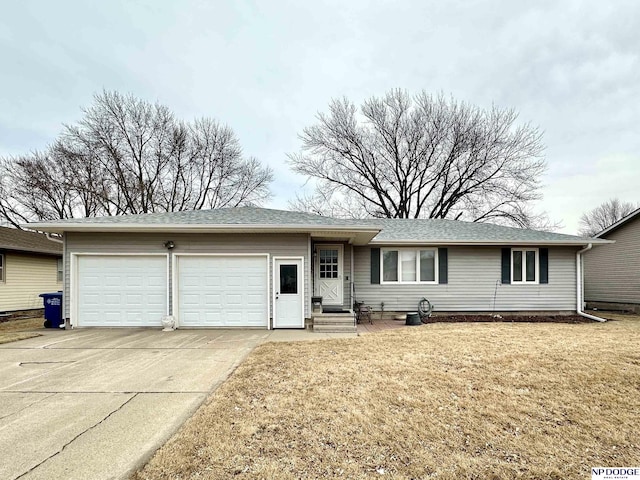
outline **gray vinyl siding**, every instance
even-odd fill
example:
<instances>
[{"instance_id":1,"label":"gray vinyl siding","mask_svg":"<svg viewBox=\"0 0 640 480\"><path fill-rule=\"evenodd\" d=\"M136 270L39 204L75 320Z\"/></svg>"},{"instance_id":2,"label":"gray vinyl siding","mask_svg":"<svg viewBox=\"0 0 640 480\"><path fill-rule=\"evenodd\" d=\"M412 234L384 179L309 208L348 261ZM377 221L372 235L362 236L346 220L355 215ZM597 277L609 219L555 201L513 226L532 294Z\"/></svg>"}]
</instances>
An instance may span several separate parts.
<instances>
[{"instance_id":1,"label":"gray vinyl siding","mask_svg":"<svg viewBox=\"0 0 640 480\"><path fill-rule=\"evenodd\" d=\"M309 236L305 234L226 234L190 233L186 234L144 233L82 233L66 232L65 237L65 279L64 290L66 299L70 298L70 259L72 253L112 253L131 254L168 253L163 244L170 239L176 244L171 254L189 253L244 254L252 253L269 254L269 298L272 298L272 273L274 256L295 256L304 258L304 300L305 316L310 317L310 286ZM65 317L70 317L70 302L65 301ZM169 291L169 303L173 297Z\"/></svg>"},{"instance_id":2,"label":"gray vinyl siding","mask_svg":"<svg viewBox=\"0 0 640 480\"><path fill-rule=\"evenodd\" d=\"M599 245L584 254L585 300L595 302L629 303L640 304L640 218L635 218L604 237L608 240L615 240L614 244Z\"/></svg>"},{"instance_id":3,"label":"gray vinyl siding","mask_svg":"<svg viewBox=\"0 0 640 480\"><path fill-rule=\"evenodd\" d=\"M356 300L363 301L376 309L380 309L380 303L384 302L386 311L415 311L422 296L428 298L437 311L501 311L558 310L562 311L575 310L576 304L576 280L575 259L576 247L561 247L549 248L549 284L523 285L501 284L501 249L497 247L474 247L452 246L448 248L448 284L419 284L379 285L370 283L370 247L355 247L355 279Z\"/></svg>"}]
</instances>

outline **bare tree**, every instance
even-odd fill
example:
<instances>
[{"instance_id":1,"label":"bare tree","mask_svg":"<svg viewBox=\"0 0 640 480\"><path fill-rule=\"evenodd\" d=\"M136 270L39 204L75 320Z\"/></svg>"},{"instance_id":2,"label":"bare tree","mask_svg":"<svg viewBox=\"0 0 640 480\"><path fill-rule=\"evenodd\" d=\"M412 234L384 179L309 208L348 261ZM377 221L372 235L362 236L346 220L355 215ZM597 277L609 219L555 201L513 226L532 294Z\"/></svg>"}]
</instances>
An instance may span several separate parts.
<instances>
[{"instance_id":1,"label":"bare tree","mask_svg":"<svg viewBox=\"0 0 640 480\"><path fill-rule=\"evenodd\" d=\"M0 214L6 222L16 226L28 220L34 220L187 210L261 203L270 196L269 185L272 180L272 171L254 158L245 158L235 133L228 127L208 118L187 122L178 122L167 107L117 93L104 91L94 97L94 103L83 111L83 119L75 125L66 125L61 135L46 151L18 157L2 159L0 166Z\"/></svg>"},{"instance_id":2,"label":"bare tree","mask_svg":"<svg viewBox=\"0 0 640 480\"><path fill-rule=\"evenodd\" d=\"M76 202L76 192L70 187L69 180L73 173L64 171L59 165L59 159L49 151L45 152L35 152L29 155L0 160L0 215L5 223L16 226L33 218L42 219L51 219L64 218L72 215Z\"/></svg>"},{"instance_id":3,"label":"bare tree","mask_svg":"<svg viewBox=\"0 0 640 480\"><path fill-rule=\"evenodd\" d=\"M624 202L616 198L613 198L606 201L590 211L582 215L579 221L579 235L586 237L592 237L596 235L623 218L638 208L635 204L628 202Z\"/></svg>"},{"instance_id":4,"label":"bare tree","mask_svg":"<svg viewBox=\"0 0 640 480\"><path fill-rule=\"evenodd\" d=\"M486 110L440 96L433 96L423 92L413 97L401 90L393 90L380 98L374 97L366 101L359 109L347 99L331 101L328 113L318 113L317 124L304 129L301 138L303 144L301 153L289 155L290 163L294 171L317 180L316 195L296 198L290 205L313 210L316 200L326 200L321 210L346 210L345 215L407 218L449 218L483 222L493 222L526 227L538 226L541 217L531 214L530 203L540 198L539 179L546 167L542 154L541 131L527 124L517 125L517 114L512 110L503 110L496 107Z\"/></svg>"}]
</instances>

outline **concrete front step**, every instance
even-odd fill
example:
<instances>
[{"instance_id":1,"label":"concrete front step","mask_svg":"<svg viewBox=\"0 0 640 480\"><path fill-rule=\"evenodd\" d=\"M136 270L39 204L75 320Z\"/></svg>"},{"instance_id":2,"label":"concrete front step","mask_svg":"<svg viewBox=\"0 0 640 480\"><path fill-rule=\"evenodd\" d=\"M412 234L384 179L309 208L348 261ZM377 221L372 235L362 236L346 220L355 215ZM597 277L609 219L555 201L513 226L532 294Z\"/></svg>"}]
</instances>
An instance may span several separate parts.
<instances>
[{"instance_id":1,"label":"concrete front step","mask_svg":"<svg viewBox=\"0 0 640 480\"><path fill-rule=\"evenodd\" d=\"M354 317L351 316L346 318L330 317L314 317L313 322L314 325L354 325Z\"/></svg>"},{"instance_id":2,"label":"concrete front step","mask_svg":"<svg viewBox=\"0 0 640 480\"><path fill-rule=\"evenodd\" d=\"M314 332L323 333L357 333L357 329L355 325L351 324L352 325L327 324L314 324L313 329Z\"/></svg>"},{"instance_id":3,"label":"concrete front step","mask_svg":"<svg viewBox=\"0 0 640 480\"><path fill-rule=\"evenodd\" d=\"M313 329L315 332L332 333L355 333L358 332L354 323L354 318L353 314L343 313L325 313L323 314L317 314L313 316Z\"/></svg>"}]
</instances>

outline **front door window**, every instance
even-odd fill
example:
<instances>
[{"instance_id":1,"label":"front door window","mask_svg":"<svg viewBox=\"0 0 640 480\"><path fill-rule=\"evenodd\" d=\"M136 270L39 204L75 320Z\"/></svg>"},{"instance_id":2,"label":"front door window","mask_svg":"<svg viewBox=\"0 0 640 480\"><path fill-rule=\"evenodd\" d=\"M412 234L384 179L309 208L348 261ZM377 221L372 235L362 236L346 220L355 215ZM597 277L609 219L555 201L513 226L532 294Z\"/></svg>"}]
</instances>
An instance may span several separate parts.
<instances>
[{"instance_id":1,"label":"front door window","mask_svg":"<svg viewBox=\"0 0 640 480\"><path fill-rule=\"evenodd\" d=\"M298 279L297 264L280 264L280 294L298 294Z\"/></svg>"},{"instance_id":2,"label":"front door window","mask_svg":"<svg viewBox=\"0 0 640 480\"><path fill-rule=\"evenodd\" d=\"M338 266L339 268L338 259L338 249L321 249L319 252L319 277L322 279L327 279L338 278Z\"/></svg>"}]
</instances>

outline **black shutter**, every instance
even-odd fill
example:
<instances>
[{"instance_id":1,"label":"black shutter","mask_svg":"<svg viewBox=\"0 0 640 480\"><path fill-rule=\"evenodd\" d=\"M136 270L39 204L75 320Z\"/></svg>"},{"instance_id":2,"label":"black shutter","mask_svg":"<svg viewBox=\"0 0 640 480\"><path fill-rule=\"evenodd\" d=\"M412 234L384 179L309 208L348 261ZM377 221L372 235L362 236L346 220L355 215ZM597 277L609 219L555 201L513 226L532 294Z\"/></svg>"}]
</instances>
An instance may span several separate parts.
<instances>
[{"instance_id":1,"label":"black shutter","mask_svg":"<svg viewBox=\"0 0 640 480\"><path fill-rule=\"evenodd\" d=\"M380 248L371 248L371 284L380 284Z\"/></svg>"},{"instance_id":2,"label":"black shutter","mask_svg":"<svg viewBox=\"0 0 640 480\"><path fill-rule=\"evenodd\" d=\"M511 271L511 248L507 247L502 249L502 257L501 270L502 274L501 276L501 280L503 284L511 284L511 279L510 275Z\"/></svg>"},{"instance_id":3,"label":"black shutter","mask_svg":"<svg viewBox=\"0 0 640 480\"><path fill-rule=\"evenodd\" d=\"M448 284L448 248L438 248L439 276L439 284Z\"/></svg>"},{"instance_id":4,"label":"black shutter","mask_svg":"<svg viewBox=\"0 0 640 480\"><path fill-rule=\"evenodd\" d=\"M548 248L539 248L539 284L548 284Z\"/></svg>"}]
</instances>

